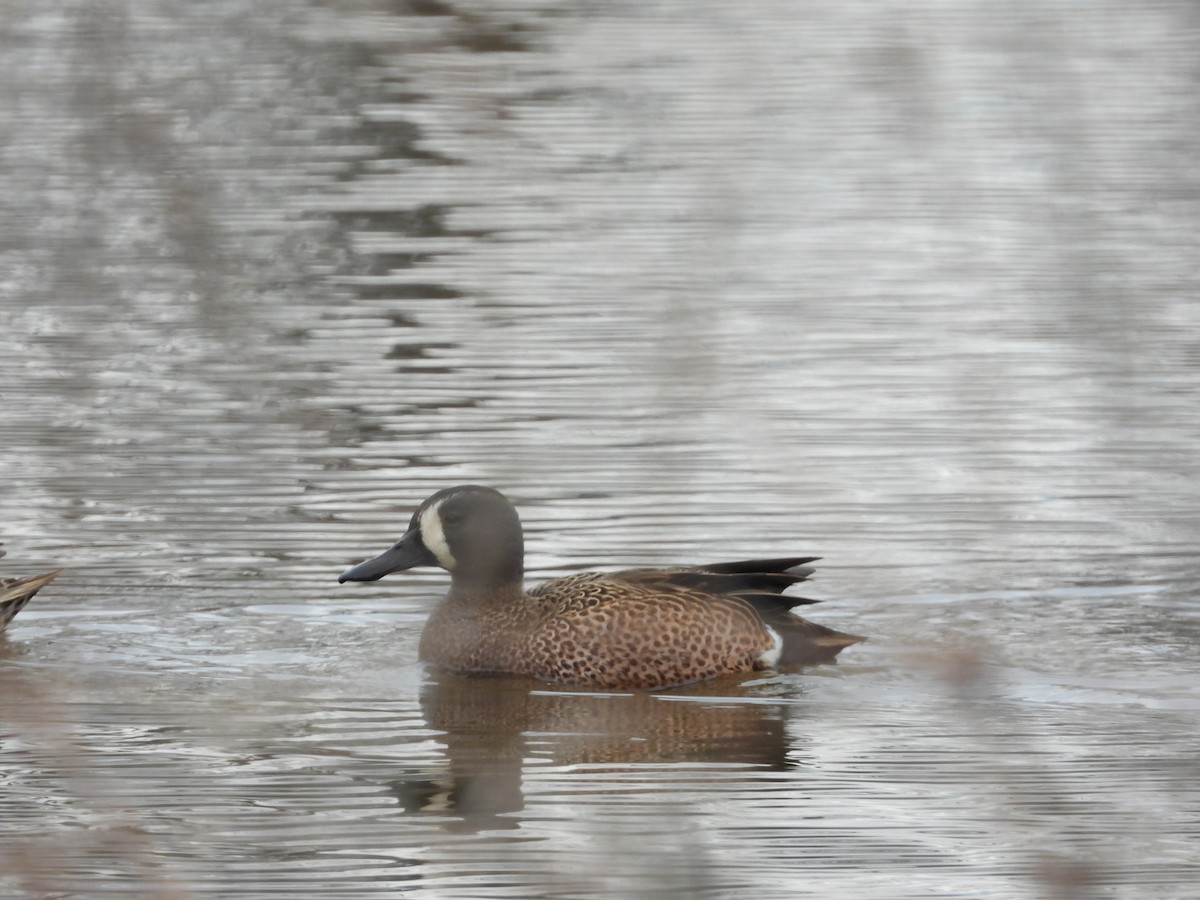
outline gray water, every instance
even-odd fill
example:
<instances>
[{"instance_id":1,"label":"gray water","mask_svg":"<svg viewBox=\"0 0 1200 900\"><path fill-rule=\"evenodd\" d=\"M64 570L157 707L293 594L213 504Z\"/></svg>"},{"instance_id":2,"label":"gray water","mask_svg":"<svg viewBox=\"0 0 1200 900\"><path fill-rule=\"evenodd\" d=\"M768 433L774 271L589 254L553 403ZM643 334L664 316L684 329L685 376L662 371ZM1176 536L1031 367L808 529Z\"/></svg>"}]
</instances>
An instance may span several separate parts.
<instances>
[{"instance_id":1,"label":"gray water","mask_svg":"<svg viewBox=\"0 0 1200 900\"><path fill-rule=\"evenodd\" d=\"M6 896L621 897L1196 897L1200 880L1200 455L1200 169L1200 19L1193 4L662 2L68 2L51 6L15 0L0 13L0 498L1 576L65 569L19 616L0 645L0 884ZM647 694L597 694L508 679L463 679L425 671L415 658L422 622L447 578L432 570L339 587L337 573L394 541L426 494L467 480L501 487L520 505L532 580L587 568L819 553L812 619L870 637L836 665Z\"/></svg>"}]
</instances>

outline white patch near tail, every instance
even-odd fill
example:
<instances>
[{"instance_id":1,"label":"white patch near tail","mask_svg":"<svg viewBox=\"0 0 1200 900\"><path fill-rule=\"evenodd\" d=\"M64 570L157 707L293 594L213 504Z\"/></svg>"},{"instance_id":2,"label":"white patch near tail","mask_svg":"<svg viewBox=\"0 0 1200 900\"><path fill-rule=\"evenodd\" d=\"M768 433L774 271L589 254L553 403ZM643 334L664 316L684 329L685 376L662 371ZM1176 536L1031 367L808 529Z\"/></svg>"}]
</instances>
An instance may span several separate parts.
<instances>
[{"instance_id":1,"label":"white patch near tail","mask_svg":"<svg viewBox=\"0 0 1200 900\"><path fill-rule=\"evenodd\" d=\"M447 570L453 570L456 561L446 540L439 511L443 499L422 512L419 522L421 538L425 545L435 558L441 567Z\"/></svg>"},{"instance_id":2,"label":"white patch near tail","mask_svg":"<svg viewBox=\"0 0 1200 900\"><path fill-rule=\"evenodd\" d=\"M769 626L764 626L771 637L773 644L771 648L763 652L759 657L759 659L765 667L770 668L777 666L782 655L784 644L782 636L774 629Z\"/></svg>"}]
</instances>

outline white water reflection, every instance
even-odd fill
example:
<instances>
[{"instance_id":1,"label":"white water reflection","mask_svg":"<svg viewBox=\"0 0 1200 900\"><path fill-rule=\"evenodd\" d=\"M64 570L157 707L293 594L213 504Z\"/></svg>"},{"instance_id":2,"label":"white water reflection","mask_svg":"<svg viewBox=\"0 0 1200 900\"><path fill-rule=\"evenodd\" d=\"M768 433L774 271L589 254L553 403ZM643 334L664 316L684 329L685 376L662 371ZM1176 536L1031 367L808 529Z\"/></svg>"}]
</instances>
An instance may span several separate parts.
<instances>
[{"instance_id":1,"label":"white water reflection","mask_svg":"<svg viewBox=\"0 0 1200 900\"><path fill-rule=\"evenodd\" d=\"M739 7L666 2L591 10L558 4L126 4L116 1L6 12L0 170L7 207L0 225L0 518L7 575L68 567L18 618L0 652L0 823L4 890L91 892L102 870L116 889L221 895L841 895L1188 896L1196 879L1197 467L1193 24L1187 3L1049 10L1040 4L808 9L766 0ZM589 567L819 552L816 619L873 638L836 668L639 698L430 677L416 662L416 642L437 573L338 588L344 565L397 535L420 498L463 480L497 484L520 503L535 577Z\"/></svg>"}]
</instances>

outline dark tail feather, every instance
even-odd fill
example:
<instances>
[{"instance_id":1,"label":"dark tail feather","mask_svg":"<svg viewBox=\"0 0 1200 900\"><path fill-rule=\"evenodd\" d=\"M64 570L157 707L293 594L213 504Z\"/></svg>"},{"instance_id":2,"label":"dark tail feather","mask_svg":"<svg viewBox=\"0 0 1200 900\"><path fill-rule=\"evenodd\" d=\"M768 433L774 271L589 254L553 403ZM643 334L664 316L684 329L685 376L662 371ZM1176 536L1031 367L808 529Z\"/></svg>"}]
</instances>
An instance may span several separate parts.
<instances>
[{"instance_id":1,"label":"dark tail feather","mask_svg":"<svg viewBox=\"0 0 1200 900\"><path fill-rule=\"evenodd\" d=\"M718 563L694 567L696 570L718 574L775 573L785 573L819 560L821 557L805 557L803 558L783 558L761 559ZM809 568L803 575L811 574L813 570Z\"/></svg>"},{"instance_id":2,"label":"dark tail feather","mask_svg":"<svg viewBox=\"0 0 1200 900\"><path fill-rule=\"evenodd\" d=\"M841 651L851 645L865 641L865 637L844 633L798 617L789 613L767 617L768 624L778 632L783 640L782 652L777 667L786 669L833 662Z\"/></svg>"},{"instance_id":3,"label":"dark tail feather","mask_svg":"<svg viewBox=\"0 0 1200 900\"><path fill-rule=\"evenodd\" d=\"M782 592L793 585L806 581L815 570L806 564L816 561L818 557L784 558L717 563L669 573L666 578L671 584L712 594L736 596L749 602L764 616L795 607L820 602L813 599L786 595Z\"/></svg>"}]
</instances>

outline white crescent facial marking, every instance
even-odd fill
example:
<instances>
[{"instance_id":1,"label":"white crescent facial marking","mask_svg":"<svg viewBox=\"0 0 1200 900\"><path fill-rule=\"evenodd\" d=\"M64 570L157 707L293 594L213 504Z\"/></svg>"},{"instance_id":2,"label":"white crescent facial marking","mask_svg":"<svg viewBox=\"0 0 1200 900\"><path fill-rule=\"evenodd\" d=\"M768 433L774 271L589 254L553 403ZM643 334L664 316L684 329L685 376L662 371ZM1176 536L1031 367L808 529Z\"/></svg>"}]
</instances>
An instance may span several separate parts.
<instances>
[{"instance_id":1,"label":"white crescent facial marking","mask_svg":"<svg viewBox=\"0 0 1200 900\"><path fill-rule=\"evenodd\" d=\"M447 570L452 570L456 563L446 540L439 511L440 506L446 501L442 500L422 512L419 521L420 534L425 545L433 555L441 567Z\"/></svg>"},{"instance_id":2,"label":"white crescent facial marking","mask_svg":"<svg viewBox=\"0 0 1200 900\"><path fill-rule=\"evenodd\" d=\"M759 659L766 667L771 668L775 667L778 663L781 657L784 643L780 634L774 629L768 626L765 626L773 642L773 647L765 651L760 655Z\"/></svg>"}]
</instances>

